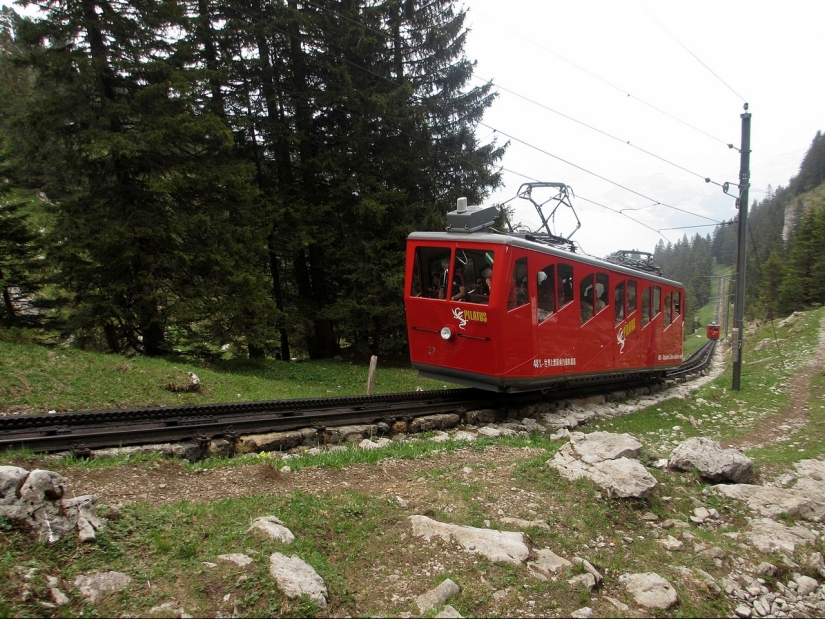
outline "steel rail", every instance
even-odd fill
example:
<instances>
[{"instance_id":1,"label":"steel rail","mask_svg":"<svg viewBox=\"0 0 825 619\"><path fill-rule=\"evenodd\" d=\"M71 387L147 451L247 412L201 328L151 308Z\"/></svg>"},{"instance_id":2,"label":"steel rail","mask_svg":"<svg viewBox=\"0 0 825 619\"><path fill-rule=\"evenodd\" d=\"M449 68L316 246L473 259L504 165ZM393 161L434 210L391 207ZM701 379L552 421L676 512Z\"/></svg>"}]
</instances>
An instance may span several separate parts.
<instances>
[{"instance_id":1,"label":"steel rail","mask_svg":"<svg viewBox=\"0 0 825 619\"><path fill-rule=\"evenodd\" d=\"M505 394L475 389L459 389L364 396L353 396L319 399L315 398L272 401L124 409L119 410L0 416L0 451L25 448L40 452L71 450L83 453L95 448L188 440L204 443L220 437L233 443L243 434L285 431L311 427L323 432L328 428L352 424L394 423L399 420L409 421L420 416L488 407L497 408L505 404L510 407L552 399L563 399L645 384L646 380L629 383L625 380L595 385L571 385L546 394L539 392ZM667 372L667 378L679 378L701 370L709 364L716 341L710 341L675 370Z\"/></svg>"}]
</instances>

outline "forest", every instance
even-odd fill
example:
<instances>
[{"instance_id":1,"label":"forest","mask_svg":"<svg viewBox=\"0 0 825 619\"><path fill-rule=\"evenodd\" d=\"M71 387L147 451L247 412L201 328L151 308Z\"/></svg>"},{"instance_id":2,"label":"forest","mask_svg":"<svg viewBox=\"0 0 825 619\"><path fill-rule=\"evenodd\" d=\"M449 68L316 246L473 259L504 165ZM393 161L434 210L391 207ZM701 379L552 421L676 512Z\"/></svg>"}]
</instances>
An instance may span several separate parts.
<instances>
[{"instance_id":1,"label":"forest","mask_svg":"<svg viewBox=\"0 0 825 619\"><path fill-rule=\"evenodd\" d=\"M0 113L5 201L0 259L4 296L1 319L8 328L33 321L80 347L160 356L176 350L207 355L228 351L256 358L331 357L343 346L390 352L404 346L404 315L401 300L404 241L410 231L442 228L445 211L461 195L478 204L499 181L496 165L505 148L477 143L474 128L495 97L489 83L470 87L473 65L464 55L464 13L453 0L378 2L265 2L56 0L41 19L25 19L4 7L0 24ZM15 190L35 190L41 201L14 207Z\"/></svg>"},{"instance_id":2,"label":"forest","mask_svg":"<svg viewBox=\"0 0 825 619\"><path fill-rule=\"evenodd\" d=\"M460 195L479 205L501 183L499 169L507 144L479 144L475 130L496 96L491 84L471 85L474 63L464 54L466 9L453 0L336 1L320 0L133 0L51 0L40 18L25 18L6 6L0 13L0 337L67 343L85 349L154 356L183 353L209 358L226 354L256 358L333 357L344 348L361 353L403 354L407 342L402 297L404 240L412 230L443 230L445 213ZM747 282L749 316L770 317L823 300L824 287L815 285L825 266L821 237L825 221L821 206L825 143L818 133L797 177L751 209ZM735 264L736 225L722 225L710 236L698 236L655 247L664 275L686 283L688 318L710 299L710 275L715 265ZM786 209L796 212L795 225L782 236Z\"/></svg>"}]
</instances>

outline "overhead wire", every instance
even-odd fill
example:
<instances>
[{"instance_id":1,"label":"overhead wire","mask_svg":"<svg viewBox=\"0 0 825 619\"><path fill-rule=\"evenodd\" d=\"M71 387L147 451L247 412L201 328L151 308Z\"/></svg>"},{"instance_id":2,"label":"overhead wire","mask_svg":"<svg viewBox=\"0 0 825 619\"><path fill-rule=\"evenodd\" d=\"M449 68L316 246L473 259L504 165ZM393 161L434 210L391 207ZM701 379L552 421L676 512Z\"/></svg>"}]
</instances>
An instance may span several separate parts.
<instances>
[{"instance_id":1,"label":"overhead wire","mask_svg":"<svg viewBox=\"0 0 825 619\"><path fill-rule=\"evenodd\" d=\"M721 183L714 181L708 177L631 143L631 140L625 140L530 98L504 86L492 79L484 78L474 72L470 71L469 76L485 83L494 84L497 89L503 91L585 127L637 150L645 154L684 171L705 181L721 187ZM305 0L306 3L324 11L329 12L337 17L387 38L395 42L402 42L393 35L375 27L369 26L333 10L318 4L310 0ZM539 45L543 49L575 67L596 78L608 85L619 90L630 98L630 94L595 75L553 52ZM654 107L640 99L635 99L679 122L712 138L727 146L731 145L718 138L715 138L675 117Z\"/></svg>"},{"instance_id":2,"label":"overhead wire","mask_svg":"<svg viewBox=\"0 0 825 619\"><path fill-rule=\"evenodd\" d=\"M697 61L715 77L727 88L739 98L747 105L746 99L742 96L728 84L695 54L674 35L649 13L646 10L646 14L670 36Z\"/></svg>"},{"instance_id":3,"label":"overhead wire","mask_svg":"<svg viewBox=\"0 0 825 619\"><path fill-rule=\"evenodd\" d=\"M656 154L633 144L629 140L625 140L589 124L516 92L503 86L499 83L493 80L484 78L474 73L472 76L482 82L494 84L498 90L501 90L569 120L607 137L639 151L645 154L702 179L706 182L722 187L722 184L715 181L706 176L696 172Z\"/></svg>"},{"instance_id":4,"label":"overhead wire","mask_svg":"<svg viewBox=\"0 0 825 619\"><path fill-rule=\"evenodd\" d=\"M598 75L571 61L558 53L551 50L516 31L499 24L498 28L508 31L525 40L562 61L583 72L613 89L635 100L661 114L691 129L700 133L713 140L730 147L731 144L691 124L628 92L624 89L614 84ZM484 13L473 9L478 14L484 16Z\"/></svg>"},{"instance_id":5,"label":"overhead wire","mask_svg":"<svg viewBox=\"0 0 825 619\"><path fill-rule=\"evenodd\" d=\"M682 209L657 200L610 179L541 148L500 130L496 129L498 133L510 139L551 157L593 176L631 193L650 201L654 202L653 206L659 205L719 224L717 220ZM483 126L489 129L495 129L495 128L483 122L478 122L479 126Z\"/></svg>"}]
</instances>

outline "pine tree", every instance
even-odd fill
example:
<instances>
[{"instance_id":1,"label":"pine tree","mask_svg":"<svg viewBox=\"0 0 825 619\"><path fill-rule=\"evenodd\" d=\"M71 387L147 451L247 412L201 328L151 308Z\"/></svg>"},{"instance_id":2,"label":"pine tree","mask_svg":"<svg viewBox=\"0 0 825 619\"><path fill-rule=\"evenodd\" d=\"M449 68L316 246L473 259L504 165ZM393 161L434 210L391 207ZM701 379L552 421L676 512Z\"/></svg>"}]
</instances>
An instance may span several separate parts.
<instances>
[{"instance_id":1,"label":"pine tree","mask_svg":"<svg viewBox=\"0 0 825 619\"><path fill-rule=\"evenodd\" d=\"M22 211L23 203L12 198L12 186L9 181L10 140L0 131L0 326L10 327L37 326L41 321L41 314L38 310L36 295L40 288L40 262L37 258L39 236L32 230L27 217Z\"/></svg>"},{"instance_id":2,"label":"pine tree","mask_svg":"<svg viewBox=\"0 0 825 619\"><path fill-rule=\"evenodd\" d=\"M39 72L41 99L28 115L28 126L48 140L58 140L62 146L63 162L72 181L59 205L52 252L60 267L61 285L73 295L68 326L79 342L96 340L102 332L110 350L119 350L123 344L149 355L162 354L177 343L252 337L259 341L270 308L259 293L254 267L262 246L248 182L251 170L231 157L235 145L231 132L218 116L198 109L198 81L164 35L185 23L177 4L146 1L125 5L102 0L50 3L48 15L22 31L31 47L28 64ZM257 315L256 320L243 320L251 311Z\"/></svg>"}]
</instances>

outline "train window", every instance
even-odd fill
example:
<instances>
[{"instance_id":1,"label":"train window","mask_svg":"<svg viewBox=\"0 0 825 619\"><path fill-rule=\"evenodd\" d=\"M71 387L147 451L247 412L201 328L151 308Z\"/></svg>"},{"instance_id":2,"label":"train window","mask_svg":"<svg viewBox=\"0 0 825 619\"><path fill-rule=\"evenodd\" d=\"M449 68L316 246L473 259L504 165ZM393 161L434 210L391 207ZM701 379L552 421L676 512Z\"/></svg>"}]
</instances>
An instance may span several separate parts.
<instances>
[{"instance_id":1,"label":"train window","mask_svg":"<svg viewBox=\"0 0 825 619\"><path fill-rule=\"evenodd\" d=\"M657 316L661 311L661 288L658 286L654 286L653 289L652 306L651 311L652 309L651 317Z\"/></svg>"},{"instance_id":2,"label":"train window","mask_svg":"<svg viewBox=\"0 0 825 619\"><path fill-rule=\"evenodd\" d=\"M628 315L636 310L637 306L636 302L637 298L636 294L637 288L637 282L634 280L629 280L627 284L627 311Z\"/></svg>"},{"instance_id":3,"label":"train window","mask_svg":"<svg viewBox=\"0 0 825 619\"><path fill-rule=\"evenodd\" d=\"M591 274L583 278L580 283L580 304L581 324L583 324L592 318L594 314L594 298L595 294L593 283L595 277Z\"/></svg>"},{"instance_id":4,"label":"train window","mask_svg":"<svg viewBox=\"0 0 825 619\"><path fill-rule=\"evenodd\" d=\"M647 288L642 291L641 301L642 325L643 326L647 325L650 321L650 288Z\"/></svg>"},{"instance_id":5,"label":"train window","mask_svg":"<svg viewBox=\"0 0 825 619\"><path fill-rule=\"evenodd\" d=\"M513 269L508 300L508 311L524 305L528 302L527 281L527 257L516 259Z\"/></svg>"},{"instance_id":6,"label":"train window","mask_svg":"<svg viewBox=\"0 0 825 619\"><path fill-rule=\"evenodd\" d=\"M596 273L596 301L597 313L609 305L609 276L604 273Z\"/></svg>"},{"instance_id":7,"label":"train window","mask_svg":"<svg viewBox=\"0 0 825 619\"><path fill-rule=\"evenodd\" d=\"M573 288L573 267L567 264L559 263L557 266L557 300L558 298L557 311L563 307L572 302L574 297Z\"/></svg>"},{"instance_id":8,"label":"train window","mask_svg":"<svg viewBox=\"0 0 825 619\"><path fill-rule=\"evenodd\" d=\"M555 313L555 266L551 265L542 270L537 273L537 305L538 323L542 322Z\"/></svg>"},{"instance_id":9,"label":"train window","mask_svg":"<svg viewBox=\"0 0 825 619\"><path fill-rule=\"evenodd\" d=\"M671 305L672 299L672 294L666 294L664 302L664 326L669 326L672 321Z\"/></svg>"},{"instance_id":10,"label":"train window","mask_svg":"<svg viewBox=\"0 0 825 619\"><path fill-rule=\"evenodd\" d=\"M674 319L681 314L681 296L679 291L673 291L673 303Z\"/></svg>"},{"instance_id":11,"label":"train window","mask_svg":"<svg viewBox=\"0 0 825 619\"><path fill-rule=\"evenodd\" d=\"M625 286L625 282L623 281L616 285L614 292L615 314L615 324L619 324L624 318L624 306Z\"/></svg>"},{"instance_id":12,"label":"train window","mask_svg":"<svg viewBox=\"0 0 825 619\"><path fill-rule=\"evenodd\" d=\"M415 253L412 279L410 293L412 297L443 298L443 292L442 285L445 274L442 264L444 260L448 266L451 255L450 249L440 247L417 247Z\"/></svg>"},{"instance_id":13,"label":"train window","mask_svg":"<svg viewBox=\"0 0 825 619\"><path fill-rule=\"evenodd\" d=\"M468 302L484 304L489 303L494 257L494 252L464 248L458 248L456 252L456 265L466 284L466 294L463 300Z\"/></svg>"}]
</instances>

